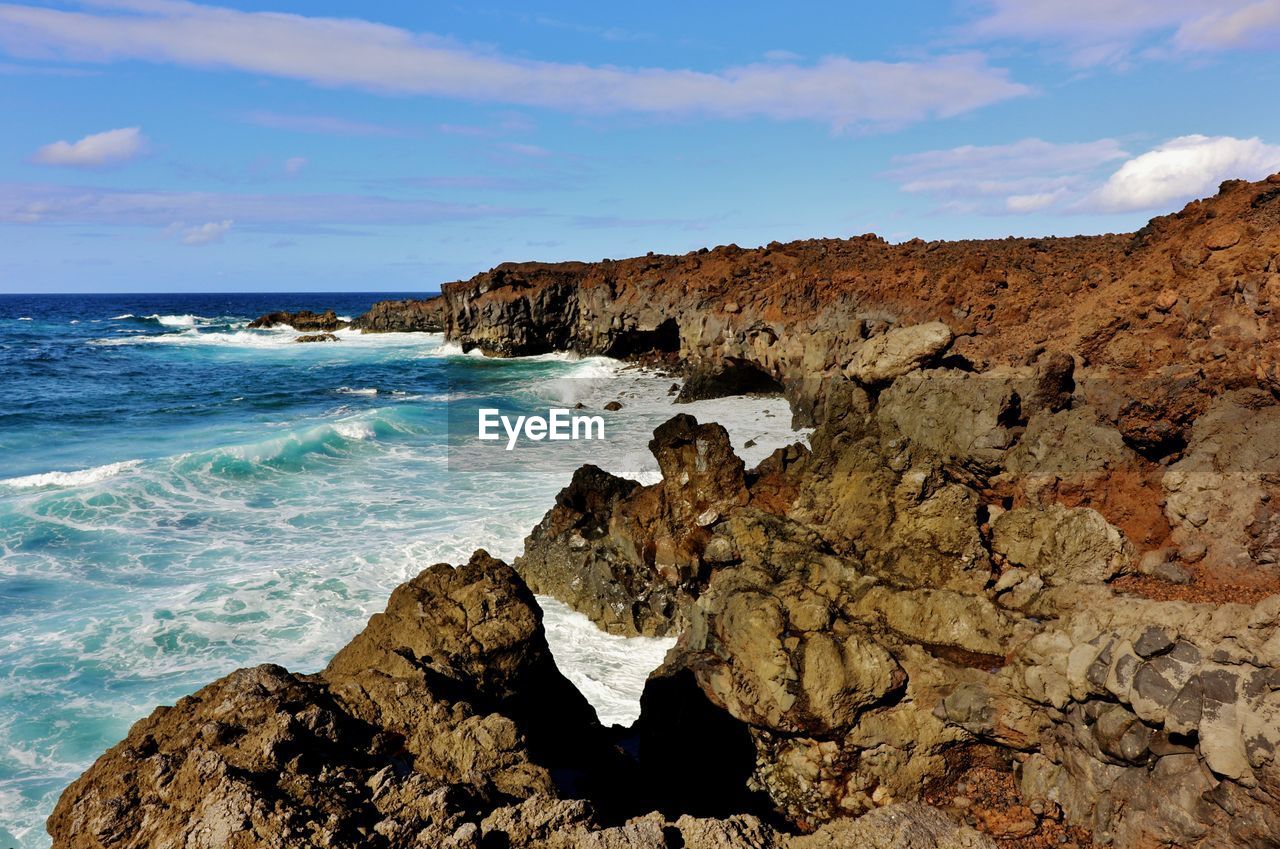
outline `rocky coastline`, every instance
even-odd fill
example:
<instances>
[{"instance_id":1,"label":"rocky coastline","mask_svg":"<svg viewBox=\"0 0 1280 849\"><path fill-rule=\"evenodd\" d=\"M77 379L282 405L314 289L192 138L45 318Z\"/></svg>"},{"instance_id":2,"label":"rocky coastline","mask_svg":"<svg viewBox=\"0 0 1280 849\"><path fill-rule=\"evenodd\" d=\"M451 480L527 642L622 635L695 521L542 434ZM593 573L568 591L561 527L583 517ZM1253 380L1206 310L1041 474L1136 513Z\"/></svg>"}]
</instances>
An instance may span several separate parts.
<instances>
[{"instance_id":1,"label":"rocky coastline","mask_svg":"<svg viewBox=\"0 0 1280 849\"><path fill-rule=\"evenodd\" d=\"M656 430L650 445L663 479L646 487L587 465L576 472L510 566L479 550L466 565L433 565L395 591L386 608L318 675L298 675L270 665L239 671L146 718L65 791L47 825L57 847L571 847L816 849L820 847L1280 847L1280 326L1280 174L1258 183L1236 181L1131 235L891 245L873 236L589 263L505 264L423 301L384 302L351 323L366 332L431 331L495 357L573 351L671 364L685 371L685 399L777 389L813 436L746 469L721 426L680 414ZM551 661L534 592L558 597L612 633L678 636L676 646L649 679L635 726L606 728Z\"/></svg>"}]
</instances>

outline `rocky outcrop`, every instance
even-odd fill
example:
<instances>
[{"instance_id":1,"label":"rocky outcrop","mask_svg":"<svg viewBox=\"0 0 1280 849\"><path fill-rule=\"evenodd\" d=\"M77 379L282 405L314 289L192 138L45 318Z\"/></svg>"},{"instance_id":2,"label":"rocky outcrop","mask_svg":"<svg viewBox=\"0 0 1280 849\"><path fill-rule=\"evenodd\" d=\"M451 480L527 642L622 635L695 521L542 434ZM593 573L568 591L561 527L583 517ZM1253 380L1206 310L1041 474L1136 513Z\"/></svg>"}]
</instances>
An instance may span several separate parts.
<instances>
[{"instance_id":1,"label":"rocky outcrop","mask_svg":"<svg viewBox=\"0 0 1280 849\"><path fill-rule=\"evenodd\" d=\"M396 590L387 608L318 675L296 675L273 665L240 670L136 724L126 738L65 791L48 824L55 846L396 846L451 837L469 814L535 796L548 799L581 796L580 785L590 784L605 804L628 767L604 738L591 708L554 667L542 630L540 610L510 567L480 552L458 569L440 563Z\"/></svg>"},{"instance_id":2,"label":"rocky outcrop","mask_svg":"<svg viewBox=\"0 0 1280 849\"><path fill-rule=\"evenodd\" d=\"M795 838L747 813L714 819L638 812L647 798L635 764L605 737L590 708L553 666L532 596L510 567L479 551L464 566L435 565L396 590L387 606L319 675L299 675L271 665L237 671L141 721L64 793L48 824L56 847L344 847L592 847L625 849L670 847L806 849L815 838ZM985 838L922 806L901 806L864 822L831 825L830 832L875 845L988 847Z\"/></svg>"},{"instance_id":3,"label":"rocky outcrop","mask_svg":"<svg viewBox=\"0 0 1280 849\"><path fill-rule=\"evenodd\" d=\"M1092 843L1120 848L1280 846L1280 521L1276 520L1280 375L1272 314L1280 297L1280 175L1264 183L1225 183L1220 193L1126 236L891 245L871 236L598 263L508 265L445 288L439 299L381 304L356 323L369 331L440 328L463 347L503 357L560 350L687 362L689 397L781 387L812 436L747 470L720 425L676 415L653 434L661 480L646 487L586 465L562 491L511 568L479 551L464 567L433 566L405 585L322 673L304 677L271 666L238 672L147 718L66 791L48 825L57 846L243 846L642 847L993 846L1035 847ZM531 589L560 598L615 634L678 634L675 647L647 683L638 723L606 730L552 663Z\"/></svg>"},{"instance_id":4,"label":"rocky outcrop","mask_svg":"<svg viewBox=\"0 0 1280 849\"><path fill-rule=\"evenodd\" d=\"M682 610L723 556L723 540L717 543L707 529L729 510L749 499L742 461L733 453L726 430L718 424L698 424L695 418L681 414L657 429L649 446L663 471L663 482L646 488L588 465L578 470L569 486L557 496L556 504L525 542L525 552L514 565L534 591L556 597L585 614L606 631L628 635L662 636L680 625Z\"/></svg>"},{"instance_id":5,"label":"rocky outcrop","mask_svg":"<svg viewBox=\"0 0 1280 849\"><path fill-rule=\"evenodd\" d=\"M423 332L440 333L445 329L445 312L448 306L443 299L437 296L423 300L408 300L379 302L351 323L351 327L366 332Z\"/></svg>"},{"instance_id":6,"label":"rocky outcrop","mask_svg":"<svg viewBox=\"0 0 1280 849\"><path fill-rule=\"evenodd\" d=\"M1268 319L1276 296L1279 194L1275 177L1259 183L1227 182L1218 195L1152 221L1136 234L1087 237L889 244L876 236L777 243L749 250L730 245L679 256L649 256L597 263L507 263L466 281L446 283L437 299L381 303L355 323L372 329L414 329L419 313L441 314L445 333L465 348L506 356L566 350L623 357L675 353L697 374L733 362L745 364L785 387L802 419L814 422L812 395L854 363L876 359L865 347L898 346L881 338L892 330L920 334L921 349L903 348L904 364L942 354L954 366L984 372L995 366L1023 366L1043 352L1070 353L1096 377L1093 405L1119 430L1127 444L1157 460L1185 444L1191 424L1221 387L1277 382L1276 330ZM945 341L940 323L955 337L948 349L931 350Z\"/></svg>"},{"instance_id":7,"label":"rocky outcrop","mask_svg":"<svg viewBox=\"0 0 1280 849\"><path fill-rule=\"evenodd\" d=\"M298 331L322 331L321 336L348 326L348 322L340 319L332 309L319 314L309 310L301 310L296 312L277 311L266 314L250 322L248 327L252 329L264 329L282 326L286 326Z\"/></svg>"},{"instance_id":8,"label":"rocky outcrop","mask_svg":"<svg viewBox=\"0 0 1280 849\"><path fill-rule=\"evenodd\" d=\"M879 336L873 337L860 347L845 370L848 376L866 385L884 384L923 366L940 355L951 343L954 337L949 327L944 322L932 322L926 324L895 328Z\"/></svg>"},{"instance_id":9,"label":"rocky outcrop","mask_svg":"<svg viewBox=\"0 0 1280 849\"><path fill-rule=\"evenodd\" d=\"M320 333L318 334L305 334L297 337L292 341L300 343L335 342L340 341L339 337L332 333Z\"/></svg>"}]
</instances>

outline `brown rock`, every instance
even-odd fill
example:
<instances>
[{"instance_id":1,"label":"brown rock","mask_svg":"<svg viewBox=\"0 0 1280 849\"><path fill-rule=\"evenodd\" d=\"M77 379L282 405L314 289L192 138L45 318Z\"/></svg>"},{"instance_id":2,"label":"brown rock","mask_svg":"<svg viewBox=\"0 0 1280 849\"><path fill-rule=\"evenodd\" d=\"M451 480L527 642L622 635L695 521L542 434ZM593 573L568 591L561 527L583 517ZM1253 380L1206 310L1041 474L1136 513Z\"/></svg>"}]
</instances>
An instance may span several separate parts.
<instances>
[{"instance_id":1,"label":"brown rock","mask_svg":"<svg viewBox=\"0 0 1280 849\"><path fill-rule=\"evenodd\" d=\"M252 329L287 326L299 331L321 331L330 332L347 326L347 322L340 319L332 309L321 313L316 313L309 310L301 310L293 313L282 311L268 313L250 322L248 327Z\"/></svg>"},{"instance_id":2,"label":"brown rock","mask_svg":"<svg viewBox=\"0 0 1280 849\"><path fill-rule=\"evenodd\" d=\"M1179 297L1177 291L1170 289L1162 289L1154 301L1154 305L1157 310L1162 313L1168 313L1178 303Z\"/></svg>"}]
</instances>

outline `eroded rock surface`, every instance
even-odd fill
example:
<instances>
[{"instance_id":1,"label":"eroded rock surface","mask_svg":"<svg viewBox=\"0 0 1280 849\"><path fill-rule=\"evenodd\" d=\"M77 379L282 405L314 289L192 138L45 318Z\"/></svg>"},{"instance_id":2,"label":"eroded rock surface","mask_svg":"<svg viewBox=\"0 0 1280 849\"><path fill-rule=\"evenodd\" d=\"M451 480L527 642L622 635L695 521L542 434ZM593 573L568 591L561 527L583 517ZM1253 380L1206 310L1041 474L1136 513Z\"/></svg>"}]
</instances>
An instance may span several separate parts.
<instances>
[{"instance_id":1,"label":"eroded rock surface","mask_svg":"<svg viewBox=\"0 0 1280 849\"><path fill-rule=\"evenodd\" d=\"M319 314L309 310L300 310L295 312L277 311L266 314L250 322L248 327L252 329L286 326L298 331L321 331L323 335L348 326L348 322L340 319L332 309Z\"/></svg>"},{"instance_id":2,"label":"eroded rock surface","mask_svg":"<svg viewBox=\"0 0 1280 849\"><path fill-rule=\"evenodd\" d=\"M813 436L747 470L719 425L678 415L656 430L651 446L663 478L649 487L583 466L530 535L514 569L479 552L463 567L433 566L395 591L386 609L318 675L298 676L273 666L238 671L144 720L65 792L48 824L57 846L791 847L856 846L1035 847L1092 843L1120 848L1280 846L1280 523L1273 514L1280 474L1280 355L1272 315L1280 296L1280 175L1262 183L1227 182L1219 193L1128 236L891 245L871 236L598 263L508 265L447 287L438 299L383 303L355 323L369 330L437 330L464 347L503 357L562 350L690 362L689 396L781 388ZM635 727L607 730L554 666L530 588L560 598L616 634L678 634L676 646L649 680Z\"/></svg>"}]
</instances>

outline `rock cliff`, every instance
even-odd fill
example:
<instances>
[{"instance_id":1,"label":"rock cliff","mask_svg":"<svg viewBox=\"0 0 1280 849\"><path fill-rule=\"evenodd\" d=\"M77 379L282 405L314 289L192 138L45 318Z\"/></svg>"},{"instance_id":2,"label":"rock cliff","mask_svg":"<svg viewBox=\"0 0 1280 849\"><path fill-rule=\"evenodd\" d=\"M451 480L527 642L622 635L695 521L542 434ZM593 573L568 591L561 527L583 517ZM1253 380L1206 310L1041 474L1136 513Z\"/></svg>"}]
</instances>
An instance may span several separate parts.
<instances>
[{"instance_id":1,"label":"rock cliff","mask_svg":"<svg viewBox=\"0 0 1280 849\"><path fill-rule=\"evenodd\" d=\"M1235 182L1132 235L890 245L872 236L589 264L509 265L444 288L438 300L381 304L355 323L372 330L416 330L435 319L453 341L500 357L565 350L682 362L691 396L781 388L813 436L749 469L734 455L723 427L681 414L660 427L650 444L663 479L646 487L588 466L578 470L510 567L480 552L458 569L436 565L397 590L382 613L317 676L266 667L240 671L145 719L66 791L48 824L56 846L541 846L654 847L983 846L1280 847L1280 414L1280 175L1259 183ZM531 589L558 597L617 634L678 634L676 646L647 683L638 723L607 730L551 663Z\"/></svg>"}]
</instances>

